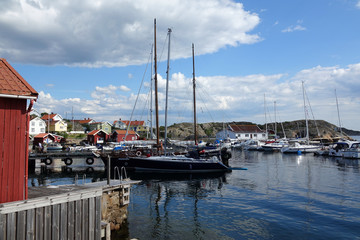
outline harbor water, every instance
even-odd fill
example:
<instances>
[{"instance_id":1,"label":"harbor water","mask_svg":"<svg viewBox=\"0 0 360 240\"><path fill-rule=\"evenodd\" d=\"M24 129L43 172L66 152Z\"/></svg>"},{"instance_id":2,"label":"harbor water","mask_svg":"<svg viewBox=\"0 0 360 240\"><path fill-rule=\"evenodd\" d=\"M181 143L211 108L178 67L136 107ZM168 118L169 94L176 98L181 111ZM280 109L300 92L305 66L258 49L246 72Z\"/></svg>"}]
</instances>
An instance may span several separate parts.
<instances>
[{"instance_id":1,"label":"harbor water","mask_svg":"<svg viewBox=\"0 0 360 240\"><path fill-rule=\"evenodd\" d=\"M132 187L127 221L120 231L113 233L112 239L236 239L360 239L360 171L359 160L350 160L339 158L324 157L311 154L288 154L233 150L230 161L231 167L243 167L249 170L234 170L230 173L204 176L192 175L131 175L131 178L144 180L141 183ZM55 184L74 183L74 173L51 174L29 175L29 185ZM95 181L104 177L104 172L87 173L84 181Z\"/></svg>"}]
</instances>

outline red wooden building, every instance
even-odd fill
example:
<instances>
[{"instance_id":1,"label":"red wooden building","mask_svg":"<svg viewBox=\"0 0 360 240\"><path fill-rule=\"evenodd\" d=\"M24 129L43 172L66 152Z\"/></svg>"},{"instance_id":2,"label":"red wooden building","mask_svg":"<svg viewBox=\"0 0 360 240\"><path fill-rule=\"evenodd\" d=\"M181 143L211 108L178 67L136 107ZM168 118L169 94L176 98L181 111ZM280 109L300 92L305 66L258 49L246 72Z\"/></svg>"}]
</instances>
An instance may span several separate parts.
<instances>
[{"instance_id":1,"label":"red wooden building","mask_svg":"<svg viewBox=\"0 0 360 240\"><path fill-rule=\"evenodd\" d=\"M108 140L109 136L106 132L100 129L101 130L94 130L89 133L88 132L87 138L88 142L95 145L99 143L99 144L103 144L104 143Z\"/></svg>"},{"instance_id":2,"label":"red wooden building","mask_svg":"<svg viewBox=\"0 0 360 240\"><path fill-rule=\"evenodd\" d=\"M126 140L127 141L131 141L138 140L139 138L139 134L138 134L134 131L128 131L128 134L125 139L126 131L127 130L114 130L111 136L112 141L116 142L120 142Z\"/></svg>"},{"instance_id":3,"label":"red wooden building","mask_svg":"<svg viewBox=\"0 0 360 240\"><path fill-rule=\"evenodd\" d=\"M41 133L35 136L34 137L33 145L37 146L40 142L42 144L45 143L57 142L60 143L63 139L63 137L55 134L47 133Z\"/></svg>"},{"instance_id":4,"label":"red wooden building","mask_svg":"<svg viewBox=\"0 0 360 240\"><path fill-rule=\"evenodd\" d=\"M30 118L30 112L33 104L39 95L17 72L5 59L0 58L0 203L22 200L27 199L28 163L29 124Z\"/></svg>"}]
</instances>

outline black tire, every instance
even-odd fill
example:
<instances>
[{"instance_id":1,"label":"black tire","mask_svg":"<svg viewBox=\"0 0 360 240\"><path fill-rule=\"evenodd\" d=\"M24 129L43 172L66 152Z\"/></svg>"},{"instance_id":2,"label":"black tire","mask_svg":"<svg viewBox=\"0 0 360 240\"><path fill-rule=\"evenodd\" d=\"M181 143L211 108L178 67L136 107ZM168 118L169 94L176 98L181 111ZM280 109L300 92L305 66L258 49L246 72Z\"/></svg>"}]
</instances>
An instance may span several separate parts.
<instances>
[{"instance_id":1,"label":"black tire","mask_svg":"<svg viewBox=\"0 0 360 240\"><path fill-rule=\"evenodd\" d=\"M92 165L94 163L94 159L90 157L86 159L86 163L90 165Z\"/></svg>"},{"instance_id":2,"label":"black tire","mask_svg":"<svg viewBox=\"0 0 360 240\"><path fill-rule=\"evenodd\" d=\"M86 170L87 173L93 173L94 172L94 168L92 167L88 167Z\"/></svg>"},{"instance_id":3,"label":"black tire","mask_svg":"<svg viewBox=\"0 0 360 240\"><path fill-rule=\"evenodd\" d=\"M70 158L66 158L65 160L64 158L64 163L67 165L71 165L73 162L74 161Z\"/></svg>"},{"instance_id":4,"label":"black tire","mask_svg":"<svg viewBox=\"0 0 360 240\"><path fill-rule=\"evenodd\" d=\"M44 158L44 163L47 165L51 165L53 160L51 160L53 159L49 157L45 159Z\"/></svg>"}]
</instances>

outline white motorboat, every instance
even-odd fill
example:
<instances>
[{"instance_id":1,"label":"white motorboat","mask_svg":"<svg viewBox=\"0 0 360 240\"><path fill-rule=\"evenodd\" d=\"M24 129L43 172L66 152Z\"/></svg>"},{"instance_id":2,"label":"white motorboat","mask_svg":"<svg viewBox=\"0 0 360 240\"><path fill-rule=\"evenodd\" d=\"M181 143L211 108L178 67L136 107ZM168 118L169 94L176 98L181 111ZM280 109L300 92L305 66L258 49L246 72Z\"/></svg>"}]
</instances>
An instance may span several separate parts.
<instances>
[{"instance_id":1,"label":"white motorboat","mask_svg":"<svg viewBox=\"0 0 360 240\"><path fill-rule=\"evenodd\" d=\"M359 142L357 141L343 140L345 141L340 141L334 144L329 150L329 156L338 157L344 157L344 152L348 150L349 149L354 149L358 148ZM350 156L350 152L349 152L346 154Z\"/></svg>"},{"instance_id":2,"label":"white motorboat","mask_svg":"<svg viewBox=\"0 0 360 240\"><path fill-rule=\"evenodd\" d=\"M281 152L286 153L314 153L321 149L321 146L316 145L304 144L300 144L299 142L295 142L292 146L285 147L281 149Z\"/></svg>"}]
</instances>

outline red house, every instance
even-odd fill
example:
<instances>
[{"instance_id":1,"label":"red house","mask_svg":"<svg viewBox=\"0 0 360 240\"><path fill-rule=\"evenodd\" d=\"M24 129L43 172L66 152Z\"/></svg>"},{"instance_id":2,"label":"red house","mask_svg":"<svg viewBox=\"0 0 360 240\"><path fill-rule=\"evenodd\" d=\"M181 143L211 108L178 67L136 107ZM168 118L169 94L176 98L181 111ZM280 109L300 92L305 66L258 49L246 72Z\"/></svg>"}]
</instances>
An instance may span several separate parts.
<instances>
[{"instance_id":1,"label":"red house","mask_svg":"<svg viewBox=\"0 0 360 240\"><path fill-rule=\"evenodd\" d=\"M104 143L108 140L109 136L106 132L100 129L101 130L94 130L89 133L88 132L87 138L89 143L95 145L99 143L99 144L103 144Z\"/></svg>"},{"instance_id":2,"label":"red house","mask_svg":"<svg viewBox=\"0 0 360 240\"><path fill-rule=\"evenodd\" d=\"M126 131L127 130L114 130L111 136L112 141L119 142L126 140L127 141L131 141L138 140L140 135L135 132L130 130L129 132L128 130L128 134L125 139Z\"/></svg>"},{"instance_id":3,"label":"red house","mask_svg":"<svg viewBox=\"0 0 360 240\"><path fill-rule=\"evenodd\" d=\"M28 183L28 149L30 112L34 102L37 98L38 94L5 59L0 58L0 190L0 203L2 203L27 199Z\"/></svg>"},{"instance_id":4,"label":"red house","mask_svg":"<svg viewBox=\"0 0 360 240\"><path fill-rule=\"evenodd\" d=\"M37 146L40 142L42 144L45 143L56 142L60 143L62 141L63 137L61 136L49 133L41 133L37 135L34 138L33 144Z\"/></svg>"}]
</instances>

